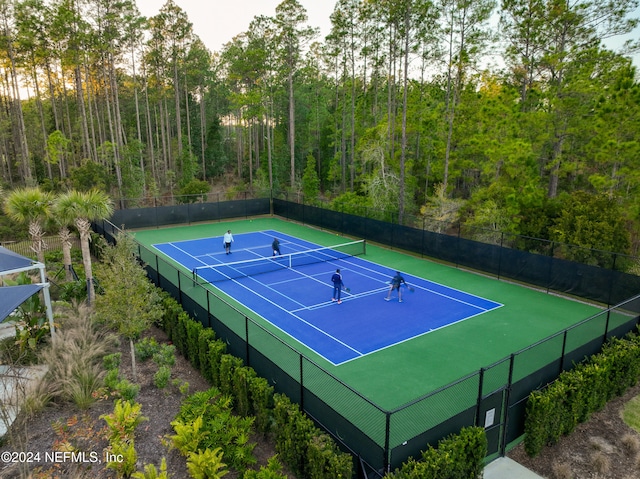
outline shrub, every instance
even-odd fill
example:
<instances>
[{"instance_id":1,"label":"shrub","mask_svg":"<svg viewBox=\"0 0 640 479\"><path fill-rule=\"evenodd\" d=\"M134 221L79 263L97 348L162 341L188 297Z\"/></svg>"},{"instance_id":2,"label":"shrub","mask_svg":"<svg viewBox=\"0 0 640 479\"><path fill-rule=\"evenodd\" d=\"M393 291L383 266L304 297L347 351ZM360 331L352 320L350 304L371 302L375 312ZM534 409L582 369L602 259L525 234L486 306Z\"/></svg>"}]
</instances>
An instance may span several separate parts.
<instances>
[{"instance_id":1,"label":"shrub","mask_svg":"<svg viewBox=\"0 0 640 479\"><path fill-rule=\"evenodd\" d=\"M160 303L163 310L163 314L161 320L161 324L163 329L167 334L170 340L174 341L174 331L177 325L178 317L183 310L182 306L168 293L164 292L160 292Z\"/></svg>"},{"instance_id":2,"label":"shrub","mask_svg":"<svg viewBox=\"0 0 640 479\"><path fill-rule=\"evenodd\" d=\"M259 471L251 470L247 470L242 477L242 479L287 479L287 476L282 473L282 466L278 460L276 455L268 460L267 466L262 466Z\"/></svg>"},{"instance_id":3,"label":"shrub","mask_svg":"<svg viewBox=\"0 0 640 479\"><path fill-rule=\"evenodd\" d=\"M134 436L134 432L137 426L144 421L149 419L141 415L141 404L119 399L115 401L113 413L101 415L100 418L106 422L109 433L108 439L112 443L132 440Z\"/></svg>"},{"instance_id":4,"label":"shrub","mask_svg":"<svg viewBox=\"0 0 640 479\"><path fill-rule=\"evenodd\" d=\"M156 339L152 337L147 337L135 343L135 351L136 359L143 362L151 358L160 351L160 346Z\"/></svg>"},{"instance_id":5,"label":"shrub","mask_svg":"<svg viewBox=\"0 0 640 479\"><path fill-rule=\"evenodd\" d=\"M159 389L164 389L168 385L171 374L171 368L163 364L154 375L154 382L155 386Z\"/></svg>"},{"instance_id":6,"label":"shrub","mask_svg":"<svg viewBox=\"0 0 640 479\"><path fill-rule=\"evenodd\" d=\"M121 358L122 354L119 352L116 353L108 354L103 357L103 365L106 370L110 371L115 369L116 371L119 367L121 362Z\"/></svg>"},{"instance_id":7,"label":"shrub","mask_svg":"<svg viewBox=\"0 0 640 479\"><path fill-rule=\"evenodd\" d=\"M243 416L253 415L253 409L250 394L250 389L249 384L252 379L257 376L253 368L241 366L234 369L233 373L233 396L235 399L234 408L237 413Z\"/></svg>"},{"instance_id":8,"label":"shrub","mask_svg":"<svg viewBox=\"0 0 640 479\"><path fill-rule=\"evenodd\" d=\"M154 464L145 464L144 468L144 472L134 472L131 477L134 479L169 479L169 476L167 472L167 468L166 459L163 457L161 461L159 473Z\"/></svg>"},{"instance_id":9,"label":"shrub","mask_svg":"<svg viewBox=\"0 0 640 479\"><path fill-rule=\"evenodd\" d=\"M158 366L162 366L173 367L175 364L175 346L163 344L159 346L158 350L153 355L153 360Z\"/></svg>"},{"instance_id":10,"label":"shrub","mask_svg":"<svg viewBox=\"0 0 640 479\"><path fill-rule=\"evenodd\" d=\"M235 370L242 367L243 363L241 359L229 354L225 354L221 356L220 363L219 388L222 393L233 396L234 376Z\"/></svg>"},{"instance_id":11,"label":"shrub","mask_svg":"<svg viewBox=\"0 0 640 479\"><path fill-rule=\"evenodd\" d=\"M128 478L136 471L137 455L134 445L134 441L132 440L128 442L116 442L111 445L109 453L115 460L108 461L106 467L115 471L118 477Z\"/></svg>"},{"instance_id":12,"label":"shrub","mask_svg":"<svg viewBox=\"0 0 640 479\"><path fill-rule=\"evenodd\" d=\"M422 453L419 461L411 458L396 471L385 476L386 479L456 479L461 478L476 479L481 478L487 449L487 440L483 429L479 427L470 427L461 429L460 434L453 434L440 441L437 448L429 446Z\"/></svg>"},{"instance_id":13,"label":"shrub","mask_svg":"<svg viewBox=\"0 0 640 479\"><path fill-rule=\"evenodd\" d=\"M213 386L219 388L221 383L220 378L221 361L226 352L226 343L218 340L209 343L209 371L208 375Z\"/></svg>"},{"instance_id":14,"label":"shrub","mask_svg":"<svg viewBox=\"0 0 640 479\"><path fill-rule=\"evenodd\" d=\"M117 383L114 391L123 399L128 401L132 401L136 398L138 394L140 389L140 385L133 383L126 379L122 379Z\"/></svg>"},{"instance_id":15,"label":"shrub","mask_svg":"<svg viewBox=\"0 0 640 479\"><path fill-rule=\"evenodd\" d=\"M277 393L274 397L274 416L276 424L275 430L276 450L283 461L291 467L296 474L304 475L308 446L314 431L314 426L311 420L302 413L297 405L293 403L285 396Z\"/></svg>"},{"instance_id":16,"label":"shrub","mask_svg":"<svg viewBox=\"0 0 640 479\"><path fill-rule=\"evenodd\" d=\"M256 461L253 451L255 444L249 442L253 418L242 418L233 414L231 408L231 398L221 394L217 388L212 388L207 391L196 393L184 400L180 412L172 424L177 434L171 437L174 445L185 455L190 452L221 447L231 466L238 470L243 470Z\"/></svg>"},{"instance_id":17,"label":"shrub","mask_svg":"<svg viewBox=\"0 0 640 479\"><path fill-rule=\"evenodd\" d=\"M215 332L210 328L203 328L198 337L198 354L200 371L205 379L210 382L212 381L211 372L210 344L215 341Z\"/></svg>"},{"instance_id":18,"label":"shrub","mask_svg":"<svg viewBox=\"0 0 640 479\"><path fill-rule=\"evenodd\" d=\"M81 302L87 298L87 283L83 280L73 281L64 283L60 285L59 297L62 301L71 302Z\"/></svg>"},{"instance_id":19,"label":"shrub","mask_svg":"<svg viewBox=\"0 0 640 479\"><path fill-rule=\"evenodd\" d=\"M188 455L187 462L187 468L192 478L199 479L219 479L226 475L229 472L225 469L226 464L222 462L223 457L223 453L220 447L213 449L200 450L196 452L192 452Z\"/></svg>"},{"instance_id":20,"label":"shrub","mask_svg":"<svg viewBox=\"0 0 640 479\"><path fill-rule=\"evenodd\" d=\"M253 412L255 419L254 425L258 431L265 433L269 431L271 426L272 418L274 388L269 384L267 380L261 377L256 376L249 378L249 393Z\"/></svg>"},{"instance_id":21,"label":"shrub","mask_svg":"<svg viewBox=\"0 0 640 479\"><path fill-rule=\"evenodd\" d=\"M347 454L342 454L338 449L335 443L328 435L321 433L313 436L309 442L308 446L306 464L306 474L311 479L327 479L331 478L340 479L350 479L352 475L353 465L353 460L351 456Z\"/></svg>"},{"instance_id":22,"label":"shrub","mask_svg":"<svg viewBox=\"0 0 640 479\"><path fill-rule=\"evenodd\" d=\"M189 318L189 320L184 322L186 337L186 353L185 355L195 369L200 369L199 339L200 334L203 330L202 324Z\"/></svg>"},{"instance_id":23,"label":"shrub","mask_svg":"<svg viewBox=\"0 0 640 479\"><path fill-rule=\"evenodd\" d=\"M613 339L605 345L600 353L593 356L570 371L564 372L542 391L534 391L529 396L526 409L524 446L527 454L533 457L539 453L545 445L555 443L564 435L571 433L579 423L586 421L592 413L601 410L610 399L623 393L640 378L640 341L637 335L631 334L623 339Z\"/></svg>"}]
</instances>

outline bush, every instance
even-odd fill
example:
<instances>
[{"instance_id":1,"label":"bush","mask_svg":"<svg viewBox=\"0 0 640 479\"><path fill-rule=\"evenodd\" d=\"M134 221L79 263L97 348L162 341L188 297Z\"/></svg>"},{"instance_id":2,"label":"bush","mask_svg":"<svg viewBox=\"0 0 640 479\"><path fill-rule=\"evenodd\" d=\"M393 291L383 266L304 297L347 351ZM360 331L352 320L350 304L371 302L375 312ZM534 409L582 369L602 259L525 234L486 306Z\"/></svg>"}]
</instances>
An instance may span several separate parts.
<instances>
[{"instance_id":1,"label":"bush","mask_svg":"<svg viewBox=\"0 0 640 479\"><path fill-rule=\"evenodd\" d=\"M577 425L589 419L591 414L602 409L610 399L621 395L640 378L640 340L637 335L631 334L623 339L613 339L605 345L600 353L593 356L570 371L564 372L556 380L541 391L535 391L530 394L527 404L524 427L525 431L524 447L529 456L536 456L546 444L554 444L564 435L571 433Z\"/></svg>"},{"instance_id":2,"label":"bush","mask_svg":"<svg viewBox=\"0 0 640 479\"><path fill-rule=\"evenodd\" d=\"M385 479L456 479L460 478L477 479L482 477L484 466L484 458L487 452L487 440L483 429L479 427L470 427L461 429L460 434L453 434L440 441L436 449L429 445L422 453L420 460L410 459L396 471L385 475Z\"/></svg>"},{"instance_id":3,"label":"bush","mask_svg":"<svg viewBox=\"0 0 640 479\"><path fill-rule=\"evenodd\" d=\"M160 367L164 366L173 367L175 364L176 359L175 356L175 346L163 344L159 346L158 350L153 354L153 361Z\"/></svg>"},{"instance_id":4,"label":"bush","mask_svg":"<svg viewBox=\"0 0 640 479\"><path fill-rule=\"evenodd\" d=\"M331 438L316 428L311 420L283 395L273 395L273 388L266 379L258 377L252 368L244 366L241 359L226 353L226 343L215 339L215 333L190 317L171 297L165 296L161 300L165 311L162 323L177 349L182 352L213 386L209 391L197 393L184 400L180 413L172 424L177 434L171 438L174 446L186 455L199 449L222 447L225 457L232 467L240 471L256 461L252 452L255 445L248 442L253 424L259 432L267 433L273 427L276 437L276 447L281 459L302 476L308 471L311 479L325 479L348 478L352 477L353 461L349 454L341 453ZM275 466L270 468L247 472L246 478L267 479L280 479L280 469ZM241 419L230 412L233 403L238 414L248 416Z\"/></svg>"},{"instance_id":5,"label":"bush","mask_svg":"<svg viewBox=\"0 0 640 479\"><path fill-rule=\"evenodd\" d=\"M267 380L261 377L256 376L249 378L249 394L253 412L255 419L255 426L258 431L265 433L270 430L272 421L272 416L274 388L269 384Z\"/></svg>"},{"instance_id":6,"label":"bush","mask_svg":"<svg viewBox=\"0 0 640 479\"><path fill-rule=\"evenodd\" d=\"M186 352L185 356L196 369L200 370L199 338L200 335L204 329L201 323L193 320L190 317L188 321L184 321L186 348Z\"/></svg>"},{"instance_id":7,"label":"bush","mask_svg":"<svg viewBox=\"0 0 640 479\"><path fill-rule=\"evenodd\" d=\"M220 361L219 387L222 393L233 396L234 390L234 378L235 370L242 367L243 363L241 359L229 354L222 354Z\"/></svg>"},{"instance_id":8,"label":"bush","mask_svg":"<svg viewBox=\"0 0 640 479\"><path fill-rule=\"evenodd\" d=\"M103 365L107 371L116 370L120 367L122 353L118 352L119 353L114 353L103 356Z\"/></svg>"},{"instance_id":9,"label":"bush","mask_svg":"<svg viewBox=\"0 0 640 479\"><path fill-rule=\"evenodd\" d=\"M221 383L220 376L222 357L226 355L226 343L219 341L215 341L210 343L209 344L209 363L210 367L208 372L204 375L210 380L212 385L219 388Z\"/></svg>"},{"instance_id":10,"label":"bush","mask_svg":"<svg viewBox=\"0 0 640 479\"><path fill-rule=\"evenodd\" d=\"M281 394L276 394L274 397L275 404L274 413L276 425L275 430L276 450L283 461L291 467L296 474L305 476L305 465L307 457L308 446L313 434L314 428L312 421L303 414L297 405L292 403L287 397Z\"/></svg>"},{"instance_id":11,"label":"bush","mask_svg":"<svg viewBox=\"0 0 640 479\"><path fill-rule=\"evenodd\" d=\"M212 388L207 391L196 393L184 400L180 412L172 424L177 434L171 437L173 444L185 455L198 450L213 449L220 446L230 465L241 472L256 461L253 451L255 444L249 443L253 418L242 418L233 414L231 408L231 398L220 393L218 389Z\"/></svg>"},{"instance_id":12,"label":"bush","mask_svg":"<svg viewBox=\"0 0 640 479\"><path fill-rule=\"evenodd\" d=\"M156 339L152 337L147 337L135 343L135 355L137 360L143 362L153 357L160 350L160 346Z\"/></svg>"},{"instance_id":13,"label":"bush","mask_svg":"<svg viewBox=\"0 0 640 479\"><path fill-rule=\"evenodd\" d=\"M198 354L200 370L203 376L211 383L211 373L210 344L215 341L215 332L210 328L203 328L198 337Z\"/></svg>"},{"instance_id":14,"label":"bush","mask_svg":"<svg viewBox=\"0 0 640 479\"><path fill-rule=\"evenodd\" d=\"M163 364L154 375L154 382L155 386L159 389L164 389L168 385L171 374L171 368Z\"/></svg>"}]
</instances>

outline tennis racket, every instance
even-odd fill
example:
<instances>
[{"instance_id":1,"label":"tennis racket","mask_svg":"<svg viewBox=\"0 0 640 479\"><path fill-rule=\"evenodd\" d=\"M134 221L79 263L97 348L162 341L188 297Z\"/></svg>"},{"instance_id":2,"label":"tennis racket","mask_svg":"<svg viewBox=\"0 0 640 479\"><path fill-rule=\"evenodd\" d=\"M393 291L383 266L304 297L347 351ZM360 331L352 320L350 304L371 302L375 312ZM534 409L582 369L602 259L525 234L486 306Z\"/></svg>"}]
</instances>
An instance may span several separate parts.
<instances>
[{"instance_id":1,"label":"tennis racket","mask_svg":"<svg viewBox=\"0 0 640 479\"><path fill-rule=\"evenodd\" d=\"M343 288L345 292L350 293L351 291L351 289L345 286L344 288L343 286Z\"/></svg>"},{"instance_id":2,"label":"tennis racket","mask_svg":"<svg viewBox=\"0 0 640 479\"><path fill-rule=\"evenodd\" d=\"M410 293L414 293L415 291L416 290L412 287L408 285L407 286L407 287Z\"/></svg>"}]
</instances>

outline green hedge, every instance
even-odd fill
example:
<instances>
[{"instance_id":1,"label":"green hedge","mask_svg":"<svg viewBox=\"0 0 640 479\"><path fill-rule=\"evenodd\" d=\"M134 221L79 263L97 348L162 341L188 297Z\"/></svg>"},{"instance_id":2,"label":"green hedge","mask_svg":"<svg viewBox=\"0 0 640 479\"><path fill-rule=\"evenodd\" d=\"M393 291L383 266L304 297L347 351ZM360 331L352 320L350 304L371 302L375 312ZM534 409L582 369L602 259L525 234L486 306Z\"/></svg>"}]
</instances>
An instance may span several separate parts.
<instances>
[{"instance_id":1,"label":"green hedge","mask_svg":"<svg viewBox=\"0 0 640 479\"><path fill-rule=\"evenodd\" d=\"M293 403L284 395L276 393L266 379L258 377L253 369L244 365L242 360L226 353L226 343L215 338L215 333L190 317L175 300L167 295L162 299L165 310L162 325L176 347L207 380L223 394L231 398L236 413L254 418L254 428L261 433L273 432L279 458L301 477L309 479L348 479L353 476L354 464L352 456L339 450L334 440L320 429ZM410 459L401 469L384 477L396 479L432 478L443 479L473 479L481 477L487 448L486 438L482 428L465 428L457 435L453 435L440 442L436 450L430 445L419 460Z\"/></svg>"},{"instance_id":2,"label":"green hedge","mask_svg":"<svg viewBox=\"0 0 640 479\"><path fill-rule=\"evenodd\" d=\"M244 365L242 360L227 353L225 342L215 338L215 333L190 317L175 300L164 293L162 302L165 313L162 320L162 326L178 351L196 367L208 381L224 395L232 399L234 411L239 415L252 418L254 428L263 434L273 430L279 457L302 477L310 479L347 479L353 476L353 459L351 455L341 452L331 437L324 433L294 404L285 396L276 394L266 379L258 377L253 369Z\"/></svg>"},{"instance_id":3,"label":"green hedge","mask_svg":"<svg viewBox=\"0 0 640 479\"><path fill-rule=\"evenodd\" d=\"M630 387L636 384L640 378L640 337L636 334L631 334L623 339L614 338L603 347L602 351L576 366L573 370L563 372L556 380L543 390L532 392L528 399L526 411L524 448L529 456L536 456L545 445L555 444L562 436L572 433L577 425L588 420L591 414L600 410L613 398L621 395Z\"/></svg>"},{"instance_id":4,"label":"green hedge","mask_svg":"<svg viewBox=\"0 0 640 479\"><path fill-rule=\"evenodd\" d=\"M436 449L429 445L418 460L411 458L399 469L384 476L387 479L478 479L482 477L484 466L484 459L487 453L487 439L482 427L468 427L461 430L459 434L453 434L439 442Z\"/></svg>"},{"instance_id":5,"label":"green hedge","mask_svg":"<svg viewBox=\"0 0 640 479\"><path fill-rule=\"evenodd\" d=\"M348 479L352 477L353 471L353 458L348 454L340 452L334 441L327 435L315 427L314 423L300 410L298 405L291 402L285 395L277 394L274 396L275 408L274 406L276 450L283 461L289 465L296 474L309 479Z\"/></svg>"}]
</instances>

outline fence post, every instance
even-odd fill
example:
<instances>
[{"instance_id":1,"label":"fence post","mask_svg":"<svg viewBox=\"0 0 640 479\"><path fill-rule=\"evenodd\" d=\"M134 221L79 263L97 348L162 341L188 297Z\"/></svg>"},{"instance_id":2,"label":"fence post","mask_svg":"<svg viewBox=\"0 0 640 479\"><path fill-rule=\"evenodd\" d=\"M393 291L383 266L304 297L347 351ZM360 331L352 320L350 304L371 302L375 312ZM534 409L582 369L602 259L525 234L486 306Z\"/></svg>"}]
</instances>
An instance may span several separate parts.
<instances>
[{"instance_id":1,"label":"fence post","mask_svg":"<svg viewBox=\"0 0 640 479\"><path fill-rule=\"evenodd\" d=\"M480 424L480 408L482 404L482 391L484 384L484 372L487 370L484 368L480 368L480 374L478 377L478 399L476 403L476 421L475 425Z\"/></svg>"},{"instance_id":2,"label":"fence post","mask_svg":"<svg viewBox=\"0 0 640 479\"><path fill-rule=\"evenodd\" d=\"M385 438L384 452L383 469L386 472L390 472L390 427L391 413L386 411Z\"/></svg>"},{"instance_id":3,"label":"fence post","mask_svg":"<svg viewBox=\"0 0 640 479\"><path fill-rule=\"evenodd\" d=\"M547 294L550 291L552 278L551 278L554 259L554 248L555 242L552 241L551 244L550 249L549 262L549 266L547 274Z\"/></svg>"},{"instance_id":4,"label":"fence post","mask_svg":"<svg viewBox=\"0 0 640 479\"><path fill-rule=\"evenodd\" d=\"M475 427L480 423L480 415L481 405L483 394L483 384L485 369L486 368L482 367L479 372L479 383L477 401L476 408Z\"/></svg>"},{"instance_id":5,"label":"fence post","mask_svg":"<svg viewBox=\"0 0 640 479\"><path fill-rule=\"evenodd\" d=\"M612 308L608 307L606 317L604 332L602 343L603 345L606 343L608 335L609 325L610 321L611 309Z\"/></svg>"},{"instance_id":6,"label":"fence post","mask_svg":"<svg viewBox=\"0 0 640 479\"><path fill-rule=\"evenodd\" d=\"M564 359L566 351L567 337L568 331L566 328L563 335L563 340L562 349L560 357L559 371L558 374L561 374L564 368Z\"/></svg>"},{"instance_id":7,"label":"fence post","mask_svg":"<svg viewBox=\"0 0 640 479\"><path fill-rule=\"evenodd\" d=\"M499 255L498 268L498 274L497 279L501 279L501 270L502 258L504 247L504 232L501 232L500 251Z\"/></svg>"},{"instance_id":8,"label":"fence post","mask_svg":"<svg viewBox=\"0 0 640 479\"><path fill-rule=\"evenodd\" d=\"M304 410L304 390L303 369L303 363L304 359L302 354L299 354L299 365L300 387L300 408L303 412Z\"/></svg>"},{"instance_id":9,"label":"fence post","mask_svg":"<svg viewBox=\"0 0 640 479\"><path fill-rule=\"evenodd\" d=\"M504 409L504 427L502 428L502 432L500 442L499 452L500 456L504 456L506 452L509 419L510 399L512 387L513 377L515 359L515 355L513 352L510 357L510 361L508 381L505 395L504 404L505 404Z\"/></svg>"},{"instance_id":10,"label":"fence post","mask_svg":"<svg viewBox=\"0 0 640 479\"><path fill-rule=\"evenodd\" d=\"M210 303L210 292L207 288L206 290L207 306L207 313L208 327L212 328L212 323L211 319L212 317Z\"/></svg>"},{"instance_id":11,"label":"fence post","mask_svg":"<svg viewBox=\"0 0 640 479\"><path fill-rule=\"evenodd\" d=\"M249 336L249 319L246 315L245 318L245 355L246 359L245 363L249 368L251 366L250 361L250 357Z\"/></svg>"},{"instance_id":12,"label":"fence post","mask_svg":"<svg viewBox=\"0 0 640 479\"><path fill-rule=\"evenodd\" d=\"M461 224L459 221L458 225L457 240L456 244L455 257L455 263L456 267L459 267L460 261L459 262L459 257L461 233Z\"/></svg>"},{"instance_id":13,"label":"fence post","mask_svg":"<svg viewBox=\"0 0 640 479\"><path fill-rule=\"evenodd\" d=\"M610 272L610 280L608 281L609 285L609 289L607 297L607 306L608 308L615 304L612 300L613 291L614 287L613 282L614 284L614 279L616 264L616 262L618 254L614 252L613 257L613 261Z\"/></svg>"}]
</instances>

